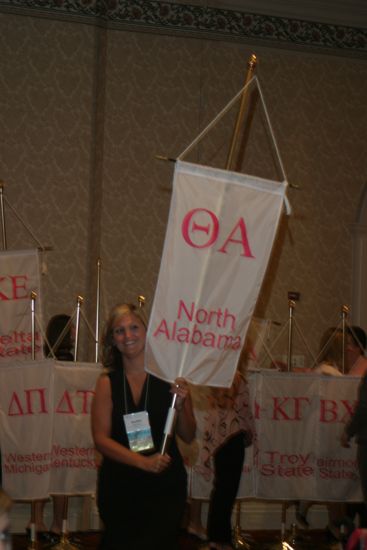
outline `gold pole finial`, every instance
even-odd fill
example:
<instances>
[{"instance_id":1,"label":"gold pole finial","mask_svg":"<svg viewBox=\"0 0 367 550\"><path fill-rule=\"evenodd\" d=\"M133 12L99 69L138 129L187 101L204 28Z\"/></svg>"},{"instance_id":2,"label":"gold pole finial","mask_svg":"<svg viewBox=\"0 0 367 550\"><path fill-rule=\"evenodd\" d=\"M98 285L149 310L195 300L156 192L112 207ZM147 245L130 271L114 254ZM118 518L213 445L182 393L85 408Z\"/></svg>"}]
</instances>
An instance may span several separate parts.
<instances>
[{"instance_id":1,"label":"gold pole finial","mask_svg":"<svg viewBox=\"0 0 367 550\"><path fill-rule=\"evenodd\" d=\"M138 298L139 307L141 308L145 306L145 302L146 300L144 296L143 295L139 295Z\"/></svg>"},{"instance_id":2,"label":"gold pole finial","mask_svg":"<svg viewBox=\"0 0 367 550\"><path fill-rule=\"evenodd\" d=\"M256 66L257 62L257 56L254 54L252 54L249 59L248 64L249 69L253 70Z\"/></svg>"}]
</instances>

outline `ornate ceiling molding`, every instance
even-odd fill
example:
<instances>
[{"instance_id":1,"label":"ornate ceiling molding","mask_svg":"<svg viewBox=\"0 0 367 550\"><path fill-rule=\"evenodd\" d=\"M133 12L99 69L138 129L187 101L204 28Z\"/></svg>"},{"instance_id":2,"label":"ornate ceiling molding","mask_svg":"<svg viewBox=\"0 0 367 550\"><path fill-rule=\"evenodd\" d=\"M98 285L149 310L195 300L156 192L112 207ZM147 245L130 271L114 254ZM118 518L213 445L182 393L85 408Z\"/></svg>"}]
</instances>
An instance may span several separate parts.
<instances>
[{"instance_id":1,"label":"ornate ceiling molding","mask_svg":"<svg viewBox=\"0 0 367 550\"><path fill-rule=\"evenodd\" d=\"M340 25L307 21L285 17L274 16L224 9L156 1L102 0L0 0L0 11L11 12L47 17L79 20L100 25L166 33L180 33L217 39L260 43L271 46L296 47L306 47L330 53L353 54L360 54L364 57L367 53L367 29Z\"/></svg>"}]
</instances>

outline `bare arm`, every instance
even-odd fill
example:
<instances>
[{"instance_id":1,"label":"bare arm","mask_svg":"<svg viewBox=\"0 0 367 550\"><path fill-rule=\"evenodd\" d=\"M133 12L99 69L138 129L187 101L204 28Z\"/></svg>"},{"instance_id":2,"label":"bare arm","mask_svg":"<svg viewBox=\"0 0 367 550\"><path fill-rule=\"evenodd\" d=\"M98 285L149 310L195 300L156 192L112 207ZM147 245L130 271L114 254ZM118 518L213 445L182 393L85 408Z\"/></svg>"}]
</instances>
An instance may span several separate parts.
<instances>
[{"instance_id":1,"label":"bare arm","mask_svg":"<svg viewBox=\"0 0 367 550\"><path fill-rule=\"evenodd\" d=\"M112 401L110 380L107 375L101 375L97 382L94 399L93 399L91 415L92 423L92 433L95 445L98 451L104 456L121 463L138 468L142 470L154 473L159 473L169 466L171 460L168 455L162 455L158 453L148 456L141 455L132 451L111 438Z\"/></svg>"},{"instance_id":2,"label":"bare arm","mask_svg":"<svg viewBox=\"0 0 367 550\"><path fill-rule=\"evenodd\" d=\"M193 412L191 397L188 384L184 378L178 378L175 385L173 386L172 391L177 394L176 408L177 412L176 431L177 435L186 443L190 443L194 439L196 430L196 423Z\"/></svg>"}]
</instances>

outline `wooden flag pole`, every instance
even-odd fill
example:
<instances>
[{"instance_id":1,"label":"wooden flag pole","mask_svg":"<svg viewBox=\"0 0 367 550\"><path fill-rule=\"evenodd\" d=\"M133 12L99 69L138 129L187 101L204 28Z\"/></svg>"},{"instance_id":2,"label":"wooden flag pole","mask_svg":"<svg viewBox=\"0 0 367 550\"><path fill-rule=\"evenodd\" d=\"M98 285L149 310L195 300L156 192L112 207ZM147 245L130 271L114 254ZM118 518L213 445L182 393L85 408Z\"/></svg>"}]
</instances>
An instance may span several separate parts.
<instances>
[{"instance_id":1,"label":"wooden flag pole","mask_svg":"<svg viewBox=\"0 0 367 550\"><path fill-rule=\"evenodd\" d=\"M257 58L255 54L252 54L249 60L248 65L248 69L244 85L245 88L243 92L237 117L226 162L226 169L230 171L233 167L234 159L239 137L243 124L245 113L247 101L248 93L246 86L250 81L252 77L257 64Z\"/></svg>"}]
</instances>

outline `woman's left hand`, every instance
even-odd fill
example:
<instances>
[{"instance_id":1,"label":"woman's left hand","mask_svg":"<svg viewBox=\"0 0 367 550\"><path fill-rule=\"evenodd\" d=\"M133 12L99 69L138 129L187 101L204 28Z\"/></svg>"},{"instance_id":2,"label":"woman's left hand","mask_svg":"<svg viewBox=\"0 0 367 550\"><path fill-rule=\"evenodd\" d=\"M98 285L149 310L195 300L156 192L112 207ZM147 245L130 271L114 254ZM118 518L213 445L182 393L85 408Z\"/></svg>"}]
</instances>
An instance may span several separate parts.
<instances>
[{"instance_id":1,"label":"woman's left hand","mask_svg":"<svg viewBox=\"0 0 367 550\"><path fill-rule=\"evenodd\" d=\"M178 412L181 411L182 408L186 399L189 394L189 386L187 382L184 378L177 378L171 388L171 392L174 394L177 394L176 404L175 407Z\"/></svg>"}]
</instances>

